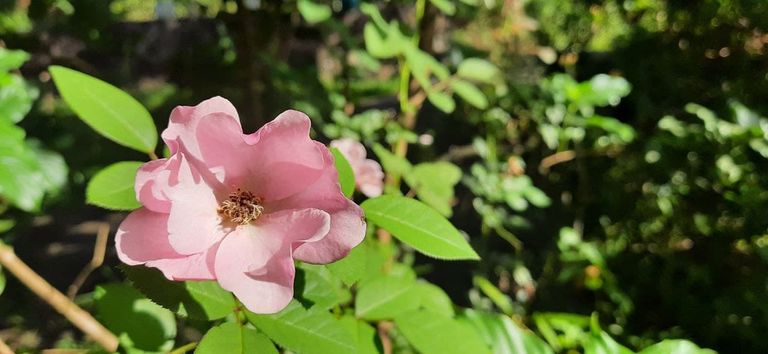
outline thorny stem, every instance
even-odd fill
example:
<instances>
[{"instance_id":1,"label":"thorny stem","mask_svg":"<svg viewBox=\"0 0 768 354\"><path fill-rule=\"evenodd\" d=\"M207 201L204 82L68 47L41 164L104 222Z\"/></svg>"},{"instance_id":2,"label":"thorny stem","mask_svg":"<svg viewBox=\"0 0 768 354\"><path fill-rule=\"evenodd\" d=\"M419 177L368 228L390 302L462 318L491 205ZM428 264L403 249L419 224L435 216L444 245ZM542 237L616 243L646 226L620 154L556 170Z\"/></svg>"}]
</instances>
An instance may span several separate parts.
<instances>
[{"instance_id":1,"label":"thorny stem","mask_svg":"<svg viewBox=\"0 0 768 354\"><path fill-rule=\"evenodd\" d=\"M108 352L116 352L119 342L116 336L107 329L95 319L87 312L78 306L62 293L52 286L38 274L17 257L12 248L0 241L0 264L18 279L33 292L91 338Z\"/></svg>"}]
</instances>

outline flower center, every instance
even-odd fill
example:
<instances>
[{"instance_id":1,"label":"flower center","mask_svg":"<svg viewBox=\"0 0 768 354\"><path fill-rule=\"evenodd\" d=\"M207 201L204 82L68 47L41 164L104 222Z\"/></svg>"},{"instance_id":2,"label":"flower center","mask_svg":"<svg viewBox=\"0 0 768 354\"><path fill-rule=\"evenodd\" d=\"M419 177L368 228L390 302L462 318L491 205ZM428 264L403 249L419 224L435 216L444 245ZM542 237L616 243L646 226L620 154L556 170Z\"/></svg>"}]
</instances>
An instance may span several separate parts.
<instances>
[{"instance_id":1,"label":"flower center","mask_svg":"<svg viewBox=\"0 0 768 354\"><path fill-rule=\"evenodd\" d=\"M238 189L237 191L230 193L229 197L220 204L217 211L220 216L234 223L242 225L246 225L257 219L262 213L265 208L261 205L262 199L256 196L251 192Z\"/></svg>"}]
</instances>

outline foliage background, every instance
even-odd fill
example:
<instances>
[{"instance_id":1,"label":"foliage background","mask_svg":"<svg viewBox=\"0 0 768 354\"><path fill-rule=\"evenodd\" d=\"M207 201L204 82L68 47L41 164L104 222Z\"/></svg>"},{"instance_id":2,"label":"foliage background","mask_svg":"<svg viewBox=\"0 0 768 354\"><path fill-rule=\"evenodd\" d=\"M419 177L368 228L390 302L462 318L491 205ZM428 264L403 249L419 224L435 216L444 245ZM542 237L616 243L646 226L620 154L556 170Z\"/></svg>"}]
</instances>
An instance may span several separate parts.
<instances>
[{"instance_id":1,"label":"foliage background","mask_svg":"<svg viewBox=\"0 0 768 354\"><path fill-rule=\"evenodd\" d=\"M124 88L150 109L157 125L163 127L171 109L178 104L193 104L214 95L226 96L239 108L245 130L251 132L289 106L305 111L313 118L319 141L353 135L372 148L405 139L411 142L409 162L450 161L462 170L446 202L453 223L468 234L483 263L445 263L410 254L418 274L445 289L456 305L504 312L535 330L556 348L575 348L568 326L583 328L591 313L596 311L606 332L635 350L665 338L685 338L720 352L765 353L768 347L760 336L768 331L767 283L768 227L764 212L768 199L767 160L768 156L767 81L768 3L743 0L704 0L695 5L675 0L623 0L558 1L542 0L429 1L417 27L412 3L405 1L316 1L331 8L330 19L293 1L250 1L182 0L172 1L0 0L0 37L5 47L24 50L32 55L19 71L39 96L20 126L49 150L59 152L68 167L66 182L45 198L42 210L29 213L10 207L2 217L17 224L4 237L31 266L60 289L66 288L92 252L87 221L107 220L116 225L123 215L84 205L85 183L101 168L115 161L144 158L93 134L58 98L46 67L56 64L72 67ZM363 32L370 17L359 10L372 2L387 20L397 20L404 34L420 33L419 48L455 73L468 58L486 58L499 69L479 84L485 104L457 94L454 109L447 109L431 96L417 112L413 128L395 121L404 107L397 101L400 62L376 56ZM19 348L66 346L81 341L71 327L11 279L0 300L0 335ZM122 279L113 250L109 250L107 265L90 278L82 292L89 294L96 284Z\"/></svg>"}]
</instances>

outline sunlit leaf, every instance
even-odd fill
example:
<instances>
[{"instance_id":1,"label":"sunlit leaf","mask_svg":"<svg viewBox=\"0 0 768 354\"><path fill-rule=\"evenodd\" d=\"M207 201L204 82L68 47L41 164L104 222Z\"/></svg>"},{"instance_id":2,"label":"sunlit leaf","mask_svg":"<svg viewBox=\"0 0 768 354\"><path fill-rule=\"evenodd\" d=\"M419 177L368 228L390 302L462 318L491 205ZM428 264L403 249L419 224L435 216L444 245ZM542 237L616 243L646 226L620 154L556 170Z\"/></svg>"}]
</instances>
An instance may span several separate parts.
<instances>
[{"instance_id":1,"label":"sunlit leaf","mask_svg":"<svg viewBox=\"0 0 768 354\"><path fill-rule=\"evenodd\" d=\"M294 352L305 354L350 353L355 351L357 344L357 338L347 331L340 322L325 310L317 308L304 309L298 301L292 301L287 307L277 314L269 315L262 315L246 312L248 320L261 331L281 346Z\"/></svg>"},{"instance_id":2,"label":"sunlit leaf","mask_svg":"<svg viewBox=\"0 0 768 354\"><path fill-rule=\"evenodd\" d=\"M428 282L420 281L415 285L414 290L420 297L420 306L433 312L442 314L448 316L453 317L455 313L451 299L445 292L444 290L437 286Z\"/></svg>"},{"instance_id":3,"label":"sunlit leaf","mask_svg":"<svg viewBox=\"0 0 768 354\"><path fill-rule=\"evenodd\" d=\"M341 187L342 191L346 197L351 198L354 192L355 188L355 176L352 168L347 159L343 155L337 148L334 147L330 149L334 157L335 166L339 176L339 180Z\"/></svg>"},{"instance_id":4,"label":"sunlit leaf","mask_svg":"<svg viewBox=\"0 0 768 354\"><path fill-rule=\"evenodd\" d=\"M67 68L59 66L51 66L49 70L60 93L71 109L86 123L103 136L117 143L146 153L154 152L158 138L156 127L149 112L135 99L120 89L108 83L83 73Z\"/></svg>"},{"instance_id":5,"label":"sunlit leaf","mask_svg":"<svg viewBox=\"0 0 768 354\"><path fill-rule=\"evenodd\" d=\"M443 92L433 91L428 93L427 97L430 103L431 103L437 108L445 113L452 113L455 109L455 102L451 96Z\"/></svg>"},{"instance_id":6,"label":"sunlit leaf","mask_svg":"<svg viewBox=\"0 0 768 354\"><path fill-rule=\"evenodd\" d=\"M216 354L221 353L244 354L257 353L262 354L278 354L277 350L270 340L266 336L251 328L245 327L232 322L228 322L211 328L204 336L198 345L195 351L196 354Z\"/></svg>"},{"instance_id":7,"label":"sunlit leaf","mask_svg":"<svg viewBox=\"0 0 768 354\"><path fill-rule=\"evenodd\" d=\"M121 346L151 352L166 352L173 348L176 331L176 322L173 313L150 301L135 289L125 284L107 284L97 286L94 295L97 313L103 324L119 337Z\"/></svg>"},{"instance_id":8,"label":"sunlit leaf","mask_svg":"<svg viewBox=\"0 0 768 354\"><path fill-rule=\"evenodd\" d=\"M383 352L377 331L372 326L365 322L357 319L352 316L345 316L340 319L340 321L347 331L357 337L357 345L355 353L360 354L378 354Z\"/></svg>"},{"instance_id":9,"label":"sunlit leaf","mask_svg":"<svg viewBox=\"0 0 768 354\"><path fill-rule=\"evenodd\" d=\"M330 271L344 282L348 286L353 285L363 277L366 271L368 247L364 242L351 250L347 256L338 261L331 263L326 266Z\"/></svg>"},{"instance_id":10,"label":"sunlit leaf","mask_svg":"<svg viewBox=\"0 0 768 354\"><path fill-rule=\"evenodd\" d=\"M702 349L692 342L685 340L674 339L672 340L665 340L644 349L637 354L716 354L715 351L708 349Z\"/></svg>"},{"instance_id":11,"label":"sunlit leaf","mask_svg":"<svg viewBox=\"0 0 768 354\"><path fill-rule=\"evenodd\" d=\"M466 79L482 83L494 83L504 79L500 71L493 63L486 60L478 58L467 58L458 65L457 72L457 76Z\"/></svg>"},{"instance_id":12,"label":"sunlit leaf","mask_svg":"<svg viewBox=\"0 0 768 354\"><path fill-rule=\"evenodd\" d=\"M388 231L400 240L423 254L439 259L456 260L477 260L479 257L456 228L446 219L432 208L410 198L386 195L381 197L367 200L361 205L365 212L366 216L370 221Z\"/></svg>"},{"instance_id":13,"label":"sunlit leaf","mask_svg":"<svg viewBox=\"0 0 768 354\"><path fill-rule=\"evenodd\" d=\"M486 344L491 348L494 354L553 354L553 351L545 342L530 331L522 329L507 316L491 313L486 313L470 309L466 309L461 315L460 319L464 322L470 324L478 333Z\"/></svg>"},{"instance_id":14,"label":"sunlit leaf","mask_svg":"<svg viewBox=\"0 0 768 354\"><path fill-rule=\"evenodd\" d=\"M398 329L419 352L423 354L462 354L471 353L476 354L491 353L490 349L471 325L442 314L426 310L417 310L401 314L394 320Z\"/></svg>"},{"instance_id":15,"label":"sunlit leaf","mask_svg":"<svg viewBox=\"0 0 768 354\"><path fill-rule=\"evenodd\" d=\"M406 278L390 276L384 276L372 280L360 288L355 300L355 313L357 317L369 320L374 320L391 319L401 313L418 308L421 302L420 294L415 289L415 280Z\"/></svg>"},{"instance_id":16,"label":"sunlit leaf","mask_svg":"<svg viewBox=\"0 0 768 354\"><path fill-rule=\"evenodd\" d=\"M451 81L451 87L454 93L471 105L479 109L484 109L488 107L488 100L484 93L473 84L463 80L457 79Z\"/></svg>"},{"instance_id":17,"label":"sunlit leaf","mask_svg":"<svg viewBox=\"0 0 768 354\"><path fill-rule=\"evenodd\" d=\"M297 4L299 12L304 19L310 24L314 24L322 22L330 18L332 14L332 11L329 5L323 4L318 4L311 0L298 0L298 4Z\"/></svg>"},{"instance_id":18,"label":"sunlit leaf","mask_svg":"<svg viewBox=\"0 0 768 354\"><path fill-rule=\"evenodd\" d=\"M136 199L134 187L136 173L142 164L142 162L132 161L125 161L115 163L99 171L89 182L86 191L86 202L90 204L113 210L131 210L139 208L141 206Z\"/></svg>"}]
</instances>

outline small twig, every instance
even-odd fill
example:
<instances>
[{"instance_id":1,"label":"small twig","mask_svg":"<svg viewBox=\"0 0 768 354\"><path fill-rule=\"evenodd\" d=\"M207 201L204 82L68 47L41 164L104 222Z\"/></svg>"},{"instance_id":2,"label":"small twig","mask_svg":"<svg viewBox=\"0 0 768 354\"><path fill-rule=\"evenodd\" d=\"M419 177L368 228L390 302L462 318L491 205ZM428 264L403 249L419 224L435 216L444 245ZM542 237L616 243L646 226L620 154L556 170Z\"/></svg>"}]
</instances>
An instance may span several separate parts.
<instances>
[{"instance_id":1,"label":"small twig","mask_svg":"<svg viewBox=\"0 0 768 354\"><path fill-rule=\"evenodd\" d=\"M175 349L174 349L168 353L170 354L183 354L188 352L192 350L197 347L198 343L199 342L192 342Z\"/></svg>"},{"instance_id":2,"label":"small twig","mask_svg":"<svg viewBox=\"0 0 768 354\"><path fill-rule=\"evenodd\" d=\"M84 267L69 287L66 295L73 300L89 275L97 268L103 264L110 228L108 223L104 222L99 224L96 236L92 258L90 262Z\"/></svg>"},{"instance_id":3,"label":"small twig","mask_svg":"<svg viewBox=\"0 0 768 354\"><path fill-rule=\"evenodd\" d=\"M118 338L88 313L73 302L62 293L52 286L44 279L17 257L12 249L0 241L0 264L18 279L34 293L66 318L73 324L109 352L116 352L119 343Z\"/></svg>"},{"instance_id":4,"label":"small twig","mask_svg":"<svg viewBox=\"0 0 768 354\"><path fill-rule=\"evenodd\" d=\"M541 161L539 168L540 173L544 174L548 172L551 167L557 164L569 161L575 159L576 155L575 151L571 150L565 150L548 156Z\"/></svg>"},{"instance_id":5,"label":"small twig","mask_svg":"<svg viewBox=\"0 0 768 354\"><path fill-rule=\"evenodd\" d=\"M0 354L14 354L14 352L0 337Z\"/></svg>"},{"instance_id":6,"label":"small twig","mask_svg":"<svg viewBox=\"0 0 768 354\"><path fill-rule=\"evenodd\" d=\"M448 152L440 156L437 160L444 161L460 161L472 157L477 156L478 152L473 144L458 146L451 146Z\"/></svg>"},{"instance_id":7,"label":"small twig","mask_svg":"<svg viewBox=\"0 0 768 354\"><path fill-rule=\"evenodd\" d=\"M382 346L383 354L392 354L392 342L389 336L389 332L394 326L392 322L384 321L380 321L377 326L378 333Z\"/></svg>"},{"instance_id":8,"label":"small twig","mask_svg":"<svg viewBox=\"0 0 768 354\"><path fill-rule=\"evenodd\" d=\"M502 227L494 227L494 231L501 237L505 240L514 248L516 252L521 252L523 248L523 244L521 240L515 235L511 232Z\"/></svg>"}]
</instances>

